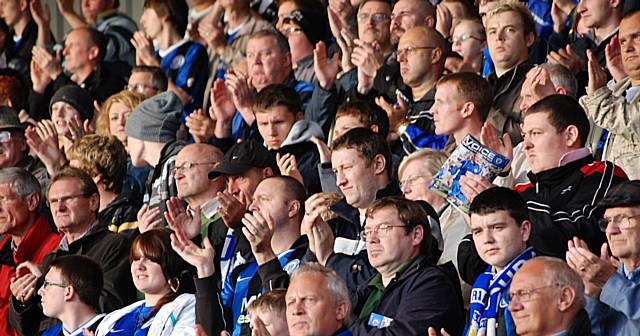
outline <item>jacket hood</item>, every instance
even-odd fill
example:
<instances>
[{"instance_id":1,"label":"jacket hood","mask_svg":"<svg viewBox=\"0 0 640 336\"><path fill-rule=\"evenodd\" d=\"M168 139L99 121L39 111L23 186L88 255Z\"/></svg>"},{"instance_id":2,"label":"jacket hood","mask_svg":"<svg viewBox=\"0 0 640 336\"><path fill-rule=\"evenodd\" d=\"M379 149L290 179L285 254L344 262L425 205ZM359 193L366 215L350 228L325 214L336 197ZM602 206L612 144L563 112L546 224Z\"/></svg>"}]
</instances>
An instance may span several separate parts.
<instances>
[{"instance_id":1,"label":"jacket hood","mask_svg":"<svg viewBox=\"0 0 640 336\"><path fill-rule=\"evenodd\" d=\"M322 128L316 123L305 120L297 120L293 125L289 133L286 138L283 142L280 147L301 143L310 140L312 136L324 139Z\"/></svg>"}]
</instances>

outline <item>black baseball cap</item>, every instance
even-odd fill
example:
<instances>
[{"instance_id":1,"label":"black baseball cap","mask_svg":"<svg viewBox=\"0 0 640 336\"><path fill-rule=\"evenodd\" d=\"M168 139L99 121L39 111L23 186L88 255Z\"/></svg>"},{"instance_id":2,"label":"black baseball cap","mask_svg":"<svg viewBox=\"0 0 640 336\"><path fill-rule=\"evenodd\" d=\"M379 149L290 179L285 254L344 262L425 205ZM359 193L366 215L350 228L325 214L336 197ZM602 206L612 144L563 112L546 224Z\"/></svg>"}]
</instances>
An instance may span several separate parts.
<instances>
[{"instance_id":1,"label":"black baseball cap","mask_svg":"<svg viewBox=\"0 0 640 336\"><path fill-rule=\"evenodd\" d=\"M271 167L277 173L277 168L274 155L273 155L263 146L253 140L249 140L233 145L226 153L222 162L212 171L208 175L209 179L213 179L223 175L240 175L252 167L261 168Z\"/></svg>"},{"instance_id":2,"label":"black baseball cap","mask_svg":"<svg viewBox=\"0 0 640 336\"><path fill-rule=\"evenodd\" d=\"M25 127L20 121L17 112L13 109L9 107L0 107L0 130L17 130L24 131Z\"/></svg>"},{"instance_id":3,"label":"black baseball cap","mask_svg":"<svg viewBox=\"0 0 640 336\"><path fill-rule=\"evenodd\" d=\"M622 182L613 187L605 197L599 202L598 207L599 212L603 213L605 209L614 207L635 206L640 205L640 180L631 180Z\"/></svg>"}]
</instances>

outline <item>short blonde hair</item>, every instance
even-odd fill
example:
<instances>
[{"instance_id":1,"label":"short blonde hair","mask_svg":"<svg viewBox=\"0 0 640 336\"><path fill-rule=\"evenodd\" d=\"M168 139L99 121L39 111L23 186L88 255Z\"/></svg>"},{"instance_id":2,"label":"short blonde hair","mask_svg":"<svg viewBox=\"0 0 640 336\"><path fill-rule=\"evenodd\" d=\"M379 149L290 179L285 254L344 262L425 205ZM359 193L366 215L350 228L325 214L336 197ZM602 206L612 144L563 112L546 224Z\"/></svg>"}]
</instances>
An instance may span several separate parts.
<instances>
[{"instance_id":1,"label":"short blonde hair","mask_svg":"<svg viewBox=\"0 0 640 336\"><path fill-rule=\"evenodd\" d=\"M124 105L129 108L132 112L137 105L141 103L145 98L142 94L137 93L126 90L123 90L111 96L103 103L96 121L96 130L97 134L104 135L111 135L109 127L109 112L114 103L120 103Z\"/></svg>"},{"instance_id":2,"label":"short blonde hair","mask_svg":"<svg viewBox=\"0 0 640 336\"><path fill-rule=\"evenodd\" d=\"M517 1L513 0L506 0L502 1L489 11L486 15L486 22L494 16L502 13L509 12L515 12L520 17L523 29L525 36L531 33L536 37L535 22L531 13L527 7L521 3Z\"/></svg>"},{"instance_id":3,"label":"short blonde hair","mask_svg":"<svg viewBox=\"0 0 640 336\"><path fill-rule=\"evenodd\" d=\"M401 177L407 165L411 162L415 161L420 160L426 173L430 174L431 176L435 176L447 159L447 155L429 148L425 148L414 152L404 158L401 162L398 169L398 176Z\"/></svg>"},{"instance_id":4,"label":"short blonde hair","mask_svg":"<svg viewBox=\"0 0 640 336\"><path fill-rule=\"evenodd\" d=\"M274 289L267 292L258 297L257 299L250 303L246 310L248 314L252 315L261 311L267 311L271 312L284 319L286 319L286 309L285 296L287 290L282 288L277 288L279 289Z\"/></svg>"},{"instance_id":5,"label":"short blonde hair","mask_svg":"<svg viewBox=\"0 0 640 336\"><path fill-rule=\"evenodd\" d=\"M101 176L105 189L117 193L121 192L127 169L127 160L128 156L123 144L114 136L107 136L92 134L83 137L69 148L67 155L69 160L77 160L81 169L86 172L92 177Z\"/></svg>"}]
</instances>

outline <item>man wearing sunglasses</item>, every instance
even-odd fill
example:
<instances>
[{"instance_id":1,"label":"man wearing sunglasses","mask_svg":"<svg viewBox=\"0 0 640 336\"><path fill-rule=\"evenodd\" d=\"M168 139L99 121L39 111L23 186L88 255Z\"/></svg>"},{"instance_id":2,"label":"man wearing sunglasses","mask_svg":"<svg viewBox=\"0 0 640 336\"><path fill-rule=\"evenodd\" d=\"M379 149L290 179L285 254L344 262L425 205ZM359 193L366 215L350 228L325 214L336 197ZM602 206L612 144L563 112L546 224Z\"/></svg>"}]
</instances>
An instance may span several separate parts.
<instances>
[{"instance_id":1,"label":"man wearing sunglasses","mask_svg":"<svg viewBox=\"0 0 640 336\"><path fill-rule=\"evenodd\" d=\"M604 215L599 224L601 230L605 232L608 244L603 245L599 256L589 251L583 241L576 239L569 241L569 250L566 257L568 263L581 277L585 285L585 293L587 297L587 304L586 308L592 320L592 331L598 335L638 335L640 331L640 319L636 306L640 299L637 289L640 283L640 273L638 266L640 262L640 180L634 180L621 183L612 189L610 193L599 203L600 211L604 211ZM609 255L608 248L619 261L615 263Z\"/></svg>"}]
</instances>

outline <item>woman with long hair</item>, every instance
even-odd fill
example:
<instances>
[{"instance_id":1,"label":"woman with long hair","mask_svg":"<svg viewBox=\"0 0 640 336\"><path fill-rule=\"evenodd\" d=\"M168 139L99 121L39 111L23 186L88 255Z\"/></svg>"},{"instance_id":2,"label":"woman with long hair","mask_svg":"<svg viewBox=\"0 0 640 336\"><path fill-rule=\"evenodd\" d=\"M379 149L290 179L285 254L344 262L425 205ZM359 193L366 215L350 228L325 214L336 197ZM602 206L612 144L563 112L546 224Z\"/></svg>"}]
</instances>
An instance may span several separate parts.
<instances>
[{"instance_id":1,"label":"woman with long hair","mask_svg":"<svg viewBox=\"0 0 640 336\"><path fill-rule=\"evenodd\" d=\"M151 335L155 336L168 335L195 335L195 295L185 293L186 285L184 280L188 280L190 276L182 277L186 270L186 264L171 247L170 236L170 231L166 229L152 229L137 236L133 242L130 256L132 277L135 287L144 294L144 299L107 315L97 328L96 336L124 335L139 336Z\"/></svg>"}]
</instances>

